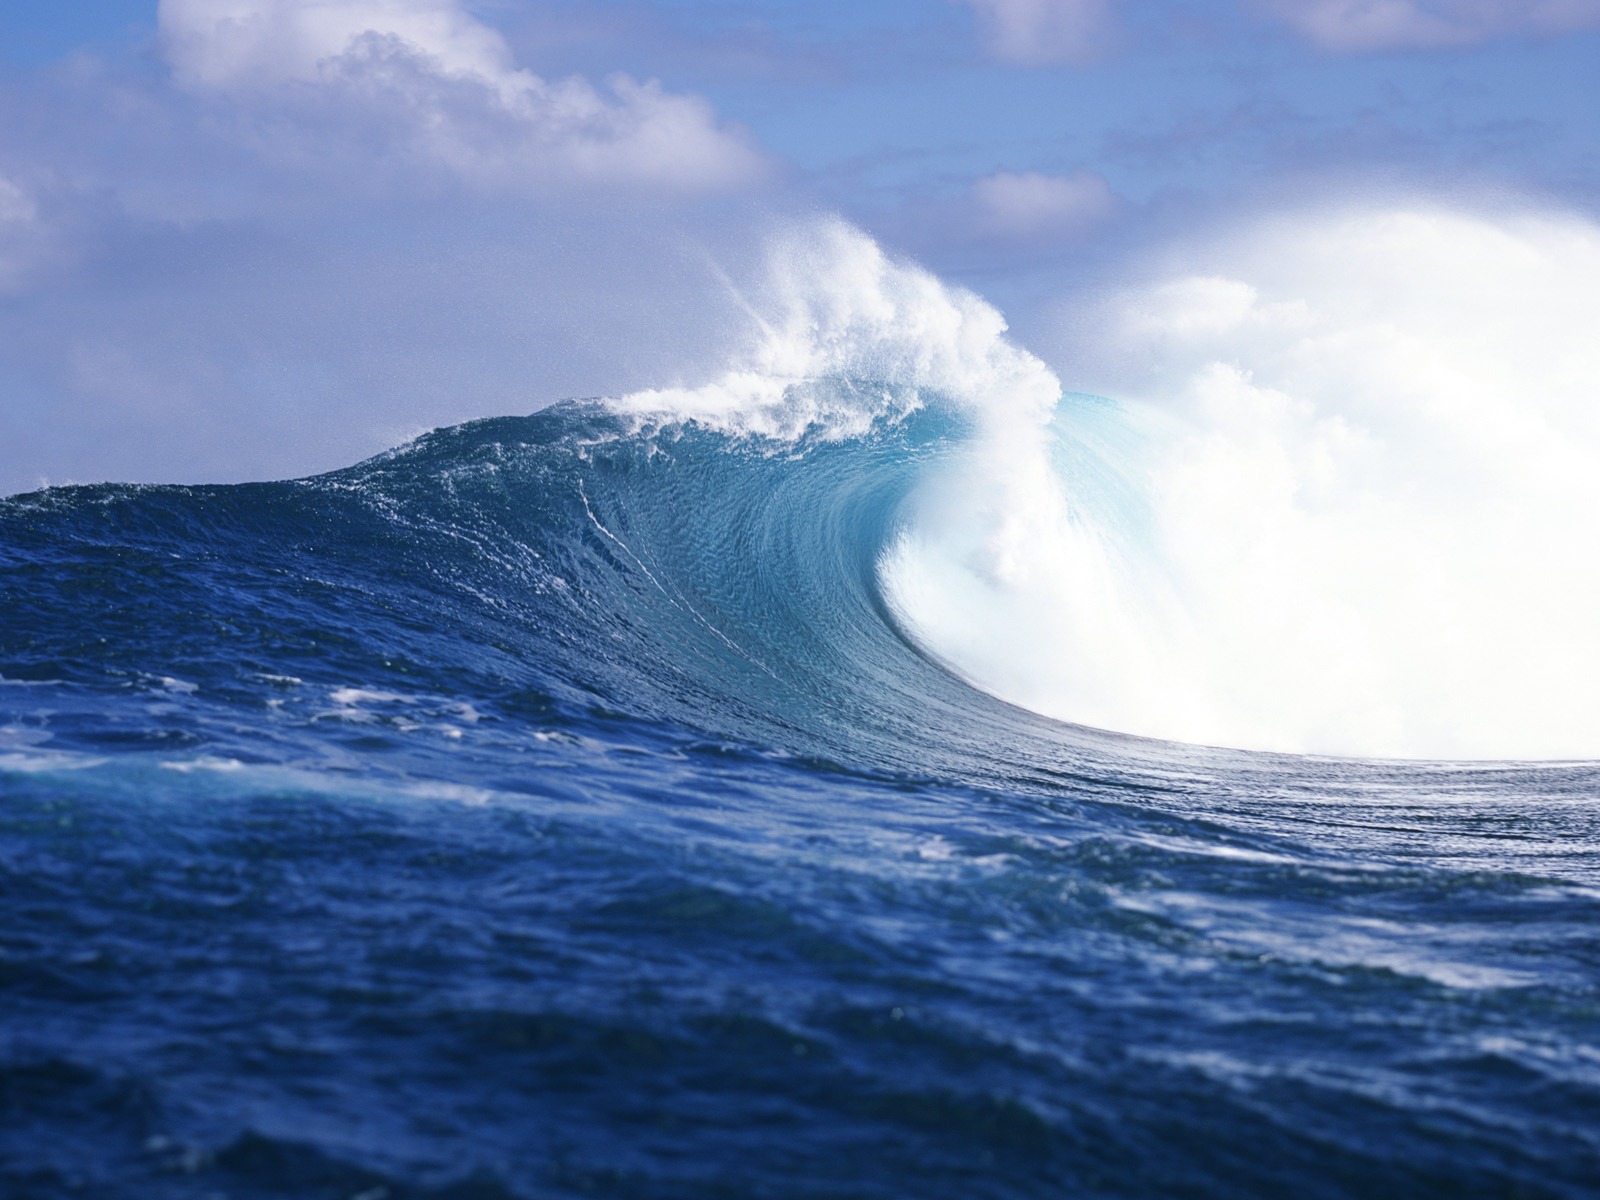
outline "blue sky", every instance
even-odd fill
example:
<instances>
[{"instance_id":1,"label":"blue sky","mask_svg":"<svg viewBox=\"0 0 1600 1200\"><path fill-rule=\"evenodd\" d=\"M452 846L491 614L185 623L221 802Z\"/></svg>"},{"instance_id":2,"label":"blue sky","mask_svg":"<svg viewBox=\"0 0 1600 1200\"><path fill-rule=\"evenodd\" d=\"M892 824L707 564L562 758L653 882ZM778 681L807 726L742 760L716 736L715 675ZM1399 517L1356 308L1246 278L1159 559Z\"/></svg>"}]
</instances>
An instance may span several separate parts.
<instances>
[{"instance_id":1,"label":"blue sky","mask_svg":"<svg viewBox=\"0 0 1600 1200\"><path fill-rule=\"evenodd\" d=\"M1471 208L1600 209L1600 0L1239 0L1140 4L1103 0L990 0L836 4L487 0L167 0L90 0L69 6L16 0L0 9L0 491L71 479L237 478L331 468L427 425L681 379L711 370L733 316L717 278L753 259L770 224L807 212L838 212L882 242L998 302L1021 340L1051 357L1051 326L1076 291L1248 215L1395 194Z\"/></svg>"}]
</instances>

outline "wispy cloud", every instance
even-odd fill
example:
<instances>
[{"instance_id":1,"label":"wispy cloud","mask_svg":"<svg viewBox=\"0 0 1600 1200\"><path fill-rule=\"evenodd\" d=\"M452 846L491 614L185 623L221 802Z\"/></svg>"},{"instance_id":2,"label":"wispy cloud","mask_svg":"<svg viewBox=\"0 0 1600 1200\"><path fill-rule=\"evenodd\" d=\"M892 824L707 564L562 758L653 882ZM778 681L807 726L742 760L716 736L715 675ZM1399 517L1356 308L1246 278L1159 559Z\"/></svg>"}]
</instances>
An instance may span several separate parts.
<instances>
[{"instance_id":1,"label":"wispy cloud","mask_svg":"<svg viewBox=\"0 0 1600 1200\"><path fill-rule=\"evenodd\" d=\"M36 208L31 198L16 184L0 176L0 225L21 222L31 221L36 214Z\"/></svg>"},{"instance_id":2,"label":"wispy cloud","mask_svg":"<svg viewBox=\"0 0 1600 1200\"><path fill-rule=\"evenodd\" d=\"M1600 0L1259 0L1258 7L1287 23L1326 50L1341 53L1463 47L1507 36L1561 34L1600 26Z\"/></svg>"},{"instance_id":3,"label":"wispy cloud","mask_svg":"<svg viewBox=\"0 0 1600 1200\"><path fill-rule=\"evenodd\" d=\"M1114 205L1113 193L1103 176L1088 170L1061 175L1032 172L1001 172L980 179L971 190L978 224L984 233L1007 238L1028 238L1079 230L1107 215Z\"/></svg>"},{"instance_id":4,"label":"wispy cloud","mask_svg":"<svg viewBox=\"0 0 1600 1200\"><path fill-rule=\"evenodd\" d=\"M40 227L37 201L21 186L0 174L0 296L20 284L31 266L39 260L43 252L45 239Z\"/></svg>"},{"instance_id":5,"label":"wispy cloud","mask_svg":"<svg viewBox=\"0 0 1600 1200\"><path fill-rule=\"evenodd\" d=\"M1103 53L1116 30L1115 0L962 0L976 10L988 50L1003 61L1026 65L1057 63L1080 64L1090 62Z\"/></svg>"}]
</instances>

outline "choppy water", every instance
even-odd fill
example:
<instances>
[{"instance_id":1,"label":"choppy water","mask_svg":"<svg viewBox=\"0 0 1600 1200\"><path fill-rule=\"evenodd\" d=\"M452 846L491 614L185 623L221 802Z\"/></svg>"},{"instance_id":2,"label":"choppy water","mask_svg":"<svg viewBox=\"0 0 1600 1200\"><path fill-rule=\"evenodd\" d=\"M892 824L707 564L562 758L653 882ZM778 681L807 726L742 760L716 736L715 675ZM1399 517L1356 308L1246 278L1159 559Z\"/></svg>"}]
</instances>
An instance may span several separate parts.
<instances>
[{"instance_id":1,"label":"choppy water","mask_svg":"<svg viewBox=\"0 0 1600 1200\"><path fill-rule=\"evenodd\" d=\"M235 487L73 487L0 501L0 1184L6 1196L562 1197L1586 1196L1600 1184L1600 772L1596 766L1366 762L1200 750L1056 723L976 691L913 644L884 595L881 569L921 478L961 441L956 418L931 408L842 437L739 438L693 424L644 428L591 405L441 430L394 454L314 480Z\"/></svg>"}]
</instances>

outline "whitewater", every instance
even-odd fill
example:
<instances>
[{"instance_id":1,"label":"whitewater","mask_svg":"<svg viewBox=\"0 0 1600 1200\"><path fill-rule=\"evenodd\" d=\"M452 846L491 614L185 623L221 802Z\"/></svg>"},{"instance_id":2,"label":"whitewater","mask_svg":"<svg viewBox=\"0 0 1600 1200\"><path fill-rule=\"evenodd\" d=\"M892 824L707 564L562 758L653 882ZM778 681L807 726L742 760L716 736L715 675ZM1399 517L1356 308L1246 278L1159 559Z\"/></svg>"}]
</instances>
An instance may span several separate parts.
<instances>
[{"instance_id":1,"label":"whitewater","mask_svg":"<svg viewBox=\"0 0 1600 1200\"><path fill-rule=\"evenodd\" d=\"M1585 1196L1600 1175L1597 784L1600 425L1595 416L1600 234L1576 217L1471 215L1420 207L1295 216L1173 255L1074 310L1056 370L1009 338L1000 312L832 219L795 226L737 291L748 322L716 378L447 428L330 475L249 485L58 487L0 501L0 869L3 873L0 1178L15 1195L268 1196Z\"/></svg>"}]
</instances>

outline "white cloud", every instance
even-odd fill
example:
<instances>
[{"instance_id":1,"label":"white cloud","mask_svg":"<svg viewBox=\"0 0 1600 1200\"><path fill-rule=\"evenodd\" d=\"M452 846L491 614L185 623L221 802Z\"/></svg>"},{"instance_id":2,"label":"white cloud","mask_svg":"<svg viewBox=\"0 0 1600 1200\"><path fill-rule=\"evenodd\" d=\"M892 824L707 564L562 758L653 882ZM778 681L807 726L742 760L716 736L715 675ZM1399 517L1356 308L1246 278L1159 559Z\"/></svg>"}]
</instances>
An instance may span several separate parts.
<instances>
[{"instance_id":1,"label":"white cloud","mask_svg":"<svg viewBox=\"0 0 1600 1200\"><path fill-rule=\"evenodd\" d=\"M32 199L19 186L0 176L0 225L30 222L37 216L36 207Z\"/></svg>"},{"instance_id":2,"label":"white cloud","mask_svg":"<svg viewBox=\"0 0 1600 1200\"><path fill-rule=\"evenodd\" d=\"M1040 65L1058 62L1080 64L1095 59L1115 30L1114 0L964 0L978 15L989 51L1001 60L1026 65Z\"/></svg>"},{"instance_id":3,"label":"white cloud","mask_svg":"<svg viewBox=\"0 0 1600 1200\"><path fill-rule=\"evenodd\" d=\"M161 0L159 15L163 45L178 81L191 91L324 121L354 121L379 134L378 142L482 184L547 186L565 179L661 184L686 189L722 188L748 181L761 172L761 158L742 135L719 126L710 105L700 98L666 92L659 84L613 75L603 88L577 77L550 82L517 64L501 34L471 17L457 0Z\"/></svg>"},{"instance_id":4,"label":"white cloud","mask_svg":"<svg viewBox=\"0 0 1600 1200\"><path fill-rule=\"evenodd\" d=\"M440 73L477 76L500 82L515 74L508 49L497 33L470 18L449 0L161 0L159 15L168 57L179 77L187 83L222 88L318 80L335 60L348 53L366 35L394 38L433 58Z\"/></svg>"},{"instance_id":5,"label":"white cloud","mask_svg":"<svg viewBox=\"0 0 1600 1200\"><path fill-rule=\"evenodd\" d=\"M706 189L751 178L764 161L697 99L624 77L592 82L535 76L465 4L432 0L164 0L159 31L170 72L153 73L124 56L19 78L0 93L0 495L50 480L227 480L290 475L347 464L423 428L495 413L526 412L563 396L627 391L682 379L720 355L724 327L738 312L708 262L741 263L771 195L757 187L730 198Z\"/></svg>"},{"instance_id":6,"label":"white cloud","mask_svg":"<svg viewBox=\"0 0 1600 1200\"><path fill-rule=\"evenodd\" d=\"M1109 213L1115 200L1106 180L1095 172L1081 171L1064 175L1053 175L1036 172L999 172L979 180L973 187L972 197L980 224L987 233L1010 238L1025 238L1078 231Z\"/></svg>"},{"instance_id":7,"label":"white cloud","mask_svg":"<svg viewBox=\"0 0 1600 1200\"><path fill-rule=\"evenodd\" d=\"M1503 36L1557 34L1600 26L1600 0L1263 0L1263 7L1329 51L1348 52L1446 48L1472 45Z\"/></svg>"},{"instance_id":8,"label":"white cloud","mask_svg":"<svg viewBox=\"0 0 1600 1200\"><path fill-rule=\"evenodd\" d=\"M40 226L38 206L34 198L20 186L0 174L0 292L8 291L20 284L44 253L48 239Z\"/></svg>"}]
</instances>

